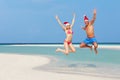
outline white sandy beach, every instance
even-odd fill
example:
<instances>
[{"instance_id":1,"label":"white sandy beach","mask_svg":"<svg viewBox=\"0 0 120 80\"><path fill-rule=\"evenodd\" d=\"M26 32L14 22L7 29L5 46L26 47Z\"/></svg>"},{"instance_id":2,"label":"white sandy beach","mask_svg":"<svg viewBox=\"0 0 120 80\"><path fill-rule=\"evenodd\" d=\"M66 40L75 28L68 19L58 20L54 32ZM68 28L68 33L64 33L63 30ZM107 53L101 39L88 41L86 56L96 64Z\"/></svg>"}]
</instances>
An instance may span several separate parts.
<instances>
[{"instance_id":1,"label":"white sandy beach","mask_svg":"<svg viewBox=\"0 0 120 80\"><path fill-rule=\"evenodd\" d=\"M11 54L0 54L0 80L119 80L117 79L113 79L107 78L97 77L89 76L68 74L54 73L50 72L42 71L39 70L39 71L32 69L39 66L41 66L50 62L51 61L47 58L36 55L37 56L33 55L27 55Z\"/></svg>"}]
</instances>

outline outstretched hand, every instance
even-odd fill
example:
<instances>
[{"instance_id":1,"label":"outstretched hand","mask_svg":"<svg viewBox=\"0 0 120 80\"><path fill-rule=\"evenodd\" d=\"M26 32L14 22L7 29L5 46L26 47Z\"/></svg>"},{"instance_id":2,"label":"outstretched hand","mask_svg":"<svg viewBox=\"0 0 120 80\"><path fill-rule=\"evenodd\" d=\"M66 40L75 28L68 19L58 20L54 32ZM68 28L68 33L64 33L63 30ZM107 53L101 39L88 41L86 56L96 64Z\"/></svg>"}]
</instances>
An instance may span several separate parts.
<instances>
[{"instance_id":1,"label":"outstretched hand","mask_svg":"<svg viewBox=\"0 0 120 80\"><path fill-rule=\"evenodd\" d=\"M86 28L81 26L81 29L86 30L84 29Z\"/></svg>"},{"instance_id":2,"label":"outstretched hand","mask_svg":"<svg viewBox=\"0 0 120 80\"><path fill-rule=\"evenodd\" d=\"M58 19L58 15L56 15L55 18Z\"/></svg>"},{"instance_id":3,"label":"outstretched hand","mask_svg":"<svg viewBox=\"0 0 120 80\"><path fill-rule=\"evenodd\" d=\"M96 12L96 9L94 9L93 14L96 14L97 10Z\"/></svg>"}]
</instances>

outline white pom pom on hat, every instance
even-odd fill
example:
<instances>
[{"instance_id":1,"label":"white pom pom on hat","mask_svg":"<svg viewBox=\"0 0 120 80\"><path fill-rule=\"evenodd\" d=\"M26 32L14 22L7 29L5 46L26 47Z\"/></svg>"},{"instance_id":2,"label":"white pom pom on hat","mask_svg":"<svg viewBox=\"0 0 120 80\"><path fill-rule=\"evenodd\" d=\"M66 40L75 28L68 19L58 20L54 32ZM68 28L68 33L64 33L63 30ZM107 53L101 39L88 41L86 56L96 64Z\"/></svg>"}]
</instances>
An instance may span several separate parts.
<instances>
[{"instance_id":1,"label":"white pom pom on hat","mask_svg":"<svg viewBox=\"0 0 120 80\"><path fill-rule=\"evenodd\" d=\"M66 26L70 25L69 22L64 22L64 23Z\"/></svg>"}]
</instances>

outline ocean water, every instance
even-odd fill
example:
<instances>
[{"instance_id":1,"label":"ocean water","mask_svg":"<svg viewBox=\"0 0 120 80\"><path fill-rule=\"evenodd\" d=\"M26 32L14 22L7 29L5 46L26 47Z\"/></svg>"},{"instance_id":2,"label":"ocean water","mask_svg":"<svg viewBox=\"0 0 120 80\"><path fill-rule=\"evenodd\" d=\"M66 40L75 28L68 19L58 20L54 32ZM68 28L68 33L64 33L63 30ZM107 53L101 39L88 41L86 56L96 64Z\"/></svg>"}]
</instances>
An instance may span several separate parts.
<instances>
[{"instance_id":1,"label":"ocean water","mask_svg":"<svg viewBox=\"0 0 120 80\"><path fill-rule=\"evenodd\" d=\"M37 66L34 68L32 69L37 70L41 70L53 72L60 73L69 74L86 75L92 76L105 77L115 78L120 79L120 49L116 49L115 46L120 47L120 45L108 44L107 45L107 46L111 46L114 48L99 48L98 51L98 55L95 54L94 51L90 51L89 49L82 49L78 47L80 45L76 45L76 53L71 53L68 55L67 56L62 53L56 53L55 51L57 47L59 47L63 48L63 46L59 44L58 45L50 44L46 45L42 44L37 44L35 45L0 45L0 53L9 54L19 54L26 55L24 54L31 55L41 55L50 58L51 62L50 63L43 66ZM105 44L103 45L99 45L102 46L106 46Z\"/></svg>"}]
</instances>

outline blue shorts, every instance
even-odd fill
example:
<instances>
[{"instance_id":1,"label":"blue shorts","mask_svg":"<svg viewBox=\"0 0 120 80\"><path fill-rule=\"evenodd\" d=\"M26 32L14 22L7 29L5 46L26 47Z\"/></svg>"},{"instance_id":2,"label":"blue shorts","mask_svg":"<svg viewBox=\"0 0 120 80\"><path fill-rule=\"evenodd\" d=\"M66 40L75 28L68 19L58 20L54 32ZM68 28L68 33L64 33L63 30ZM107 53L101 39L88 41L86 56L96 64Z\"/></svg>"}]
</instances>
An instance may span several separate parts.
<instances>
[{"instance_id":1,"label":"blue shorts","mask_svg":"<svg viewBox=\"0 0 120 80\"><path fill-rule=\"evenodd\" d=\"M95 37L93 38L86 38L83 42L86 44L94 44L92 43L97 42L96 38Z\"/></svg>"}]
</instances>

